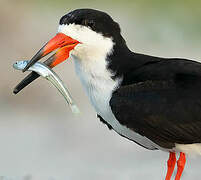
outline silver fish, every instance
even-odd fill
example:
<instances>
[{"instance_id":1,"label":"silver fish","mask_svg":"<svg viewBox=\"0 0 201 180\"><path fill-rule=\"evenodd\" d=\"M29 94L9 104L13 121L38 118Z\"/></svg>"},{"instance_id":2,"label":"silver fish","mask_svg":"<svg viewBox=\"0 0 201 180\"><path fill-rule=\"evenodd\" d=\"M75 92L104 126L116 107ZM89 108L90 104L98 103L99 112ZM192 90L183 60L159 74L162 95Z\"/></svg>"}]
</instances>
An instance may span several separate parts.
<instances>
[{"instance_id":1,"label":"silver fish","mask_svg":"<svg viewBox=\"0 0 201 180\"><path fill-rule=\"evenodd\" d=\"M44 78L51 82L58 90L63 96L64 97L66 101L69 105L71 109L74 114L78 114L80 112L78 108L74 102L68 90L65 86L61 79L59 77L53 70L43 63L39 62L37 62L28 69L28 71L33 71L37 73ZM27 60L23 61L17 61L17 62L13 64L14 69L21 70L22 70L25 68L29 61Z\"/></svg>"}]
</instances>

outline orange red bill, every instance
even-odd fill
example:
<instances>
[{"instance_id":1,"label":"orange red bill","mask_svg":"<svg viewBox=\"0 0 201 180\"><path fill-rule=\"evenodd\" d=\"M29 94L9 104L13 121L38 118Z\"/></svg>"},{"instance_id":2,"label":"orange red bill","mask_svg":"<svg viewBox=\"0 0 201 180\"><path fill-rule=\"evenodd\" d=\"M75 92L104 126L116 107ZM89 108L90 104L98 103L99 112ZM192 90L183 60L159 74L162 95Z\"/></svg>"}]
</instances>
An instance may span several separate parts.
<instances>
[{"instance_id":1,"label":"orange red bill","mask_svg":"<svg viewBox=\"0 0 201 180\"><path fill-rule=\"evenodd\" d=\"M65 60L69 58L70 53L71 49L72 51L76 45L80 43L80 42L62 33L59 33L54 37L39 50L30 61L27 65L23 71L25 71L36 62L53 51L57 49L58 49L57 52L47 59L44 63L48 66L52 68L59 64ZM38 73L32 72L27 76L14 88L13 93L16 94L33 81L39 77Z\"/></svg>"}]
</instances>

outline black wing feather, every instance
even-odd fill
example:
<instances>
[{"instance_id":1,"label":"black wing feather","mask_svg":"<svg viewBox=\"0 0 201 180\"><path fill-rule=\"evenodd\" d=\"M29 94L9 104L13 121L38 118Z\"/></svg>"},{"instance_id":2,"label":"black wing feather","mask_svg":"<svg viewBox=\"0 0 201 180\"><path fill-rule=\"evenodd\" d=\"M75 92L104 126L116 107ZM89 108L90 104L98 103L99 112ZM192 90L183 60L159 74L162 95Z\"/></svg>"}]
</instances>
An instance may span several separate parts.
<instances>
[{"instance_id":1,"label":"black wing feather","mask_svg":"<svg viewBox=\"0 0 201 180\"><path fill-rule=\"evenodd\" d=\"M110 101L111 108L116 118L121 124L150 139L157 144L165 148L171 148L175 146L175 143L182 144L201 143L201 64L197 62L177 59L173 59L171 60L165 60L154 63L148 64L140 68L129 74L130 83L124 79L123 81L123 85L114 92Z\"/></svg>"}]
</instances>

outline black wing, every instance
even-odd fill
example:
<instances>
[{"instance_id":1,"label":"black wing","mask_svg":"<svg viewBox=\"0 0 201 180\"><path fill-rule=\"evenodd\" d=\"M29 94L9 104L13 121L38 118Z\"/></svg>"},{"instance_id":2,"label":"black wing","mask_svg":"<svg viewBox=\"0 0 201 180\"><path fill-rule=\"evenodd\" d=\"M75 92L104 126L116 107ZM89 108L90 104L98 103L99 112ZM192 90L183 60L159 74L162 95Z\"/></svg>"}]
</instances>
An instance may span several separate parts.
<instances>
[{"instance_id":1,"label":"black wing","mask_svg":"<svg viewBox=\"0 0 201 180\"><path fill-rule=\"evenodd\" d=\"M167 148L171 148L175 146L175 143L182 144L201 143L201 64L196 62L183 60L167 60L165 61L148 64L139 69L134 72L130 73L130 81L135 82L131 84L126 84L128 81L124 80L126 83L115 91L112 96L110 103L113 112L118 121L123 125L124 125L143 136L145 136L162 147Z\"/></svg>"}]
</instances>

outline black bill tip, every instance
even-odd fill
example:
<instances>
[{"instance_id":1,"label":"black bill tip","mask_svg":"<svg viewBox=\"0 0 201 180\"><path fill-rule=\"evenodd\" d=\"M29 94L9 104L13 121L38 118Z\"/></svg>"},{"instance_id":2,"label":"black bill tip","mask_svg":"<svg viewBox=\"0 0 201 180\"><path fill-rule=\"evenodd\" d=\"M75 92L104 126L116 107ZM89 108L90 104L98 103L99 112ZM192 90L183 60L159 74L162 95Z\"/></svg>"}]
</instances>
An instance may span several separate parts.
<instances>
[{"instance_id":1,"label":"black bill tip","mask_svg":"<svg viewBox=\"0 0 201 180\"><path fill-rule=\"evenodd\" d=\"M18 93L25 87L33 81L39 77L39 76L36 72L32 72L27 76L14 88L13 93L16 94Z\"/></svg>"},{"instance_id":2,"label":"black bill tip","mask_svg":"<svg viewBox=\"0 0 201 180\"><path fill-rule=\"evenodd\" d=\"M13 93L16 94L20 91L16 88L14 88Z\"/></svg>"},{"instance_id":3,"label":"black bill tip","mask_svg":"<svg viewBox=\"0 0 201 180\"><path fill-rule=\"evenodd\" d=\"M33 81L39 77L39 76L36 72L32 72L24 78L14 89L13 92L14 94L18 94L22 89L28 85ZM44 64L45 64L50 67L50 66L53 62L55 59L55 54L54 54L50 57L45 61L44 60Z\"/></svg>"}]
</instances>

